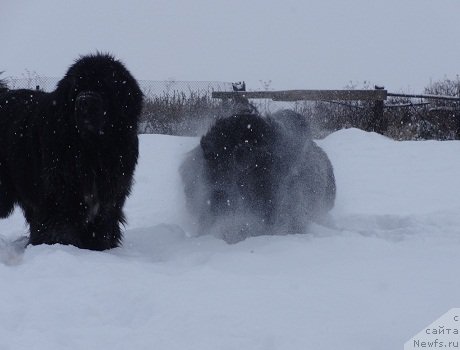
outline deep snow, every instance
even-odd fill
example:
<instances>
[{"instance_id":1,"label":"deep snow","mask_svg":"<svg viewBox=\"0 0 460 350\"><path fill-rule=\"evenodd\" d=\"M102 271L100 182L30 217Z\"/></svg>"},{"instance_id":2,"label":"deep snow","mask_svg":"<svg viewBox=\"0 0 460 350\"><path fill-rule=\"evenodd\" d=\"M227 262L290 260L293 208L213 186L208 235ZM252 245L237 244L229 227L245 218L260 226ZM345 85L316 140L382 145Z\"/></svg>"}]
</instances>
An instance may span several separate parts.
<instances>
[{"instance_id":1,"label":"deep snow","mask_svg":"<svg viewBox=\"0 0 460 350\"><path fill-rule=\"evenodd\" d=\"M231 246L211 236L192 237L178 172L179 165L185 154L197 144L199 139L156 135L142 135L140 160L133 193L126 205L128 223L123 247L104 252L87 251L68 246L29 246L23 254L10 243L26 231L21 213L0 221L0 336L0 349L232 349L402 349L404 342L449 309L460 306L460 233L460 199L458 187L460 176L460 141L395 142L379 135L354 129L338 131L319 143L328 154L335 168L338 196L327 227L315 224L307 235L261 236Z\"/></svg>"}]
</instances>

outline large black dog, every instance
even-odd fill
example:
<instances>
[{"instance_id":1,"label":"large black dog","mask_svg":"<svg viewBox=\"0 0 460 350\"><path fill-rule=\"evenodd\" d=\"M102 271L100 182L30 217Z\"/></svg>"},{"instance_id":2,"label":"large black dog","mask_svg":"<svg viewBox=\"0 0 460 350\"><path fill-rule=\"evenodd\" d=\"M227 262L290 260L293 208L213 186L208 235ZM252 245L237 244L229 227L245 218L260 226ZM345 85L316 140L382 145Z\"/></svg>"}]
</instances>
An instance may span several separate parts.
<instances>
[{"instance_id":1,"label":"large black dog","mask_svg":"<svg viewBox=\"0 0 460 350\"><path fill-rule=\"evenodd\" d=\"M61 243L94 250L103 250L118 246L122 237L120 225L124 223L123 206L131 188L133 175L138 157L137 125L142 105L142 93L136 81L123 64L109 55L99 53L82 57L73 64L52 93L25 89L4 91L0 95L0 217L6 217L12 213L15 204L20 206L30 227L30 243L35 245Z\"/></svg>"},{"instance_id":2,"label":"large black dog","mask_svg":"<svg viewBox=\"0 0 460 350\"><path fill-rule=\"evenodd\" d=\"M181 167L181 174L184 184L186 198L189 209L197 219L200 231L211 231L231 243L239 241L249 236L268 234L303 233L311 221L317 219L329 211L334 205L336 190L333 168L326 154L312 139L308 122L301 115L285 109L265 119L256 113L244 113L217 120L195 149L187 156Z\"/></svg>"}]
</instances>

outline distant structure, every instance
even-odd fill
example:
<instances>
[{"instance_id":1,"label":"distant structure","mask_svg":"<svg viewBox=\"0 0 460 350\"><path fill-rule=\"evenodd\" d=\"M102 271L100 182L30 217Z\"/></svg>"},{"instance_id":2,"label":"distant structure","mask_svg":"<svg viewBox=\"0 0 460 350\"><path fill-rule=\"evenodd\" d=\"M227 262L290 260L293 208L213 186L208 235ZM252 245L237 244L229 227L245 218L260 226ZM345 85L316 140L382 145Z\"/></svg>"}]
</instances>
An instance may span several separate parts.
<instances>
[{"instance_id":1,"label":"distant structure","mask_svg":"<svg viewBox=\"0 0 460 350\"><path fill-rule=\"evenodd\" d=\"M246 91L246 85L244 81L242 82L238 82L232 83L233 91Z\"/></svg>"}]
</instances>

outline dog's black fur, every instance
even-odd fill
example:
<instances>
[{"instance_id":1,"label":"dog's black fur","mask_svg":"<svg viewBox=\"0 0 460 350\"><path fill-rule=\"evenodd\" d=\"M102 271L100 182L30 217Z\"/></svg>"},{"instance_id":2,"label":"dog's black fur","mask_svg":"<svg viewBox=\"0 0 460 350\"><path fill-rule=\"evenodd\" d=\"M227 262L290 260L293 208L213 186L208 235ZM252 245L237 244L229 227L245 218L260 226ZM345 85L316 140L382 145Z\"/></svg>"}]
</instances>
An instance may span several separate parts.
<instances>
[{"instance_id":1,"label":"dog's black fur","mask_svg":"<svg viewBox=\"0 0 460 350\"><path fill-rule=\"evenodd\" d=\"M138 154L137 126L142 104L142 93L137 82L121 62L109 55L100 53L81 57L69 69L52 93L24 89L3 91L0 95L0 217L4 218L10 215L16 204L20 206L30 227L30 243L34 245L61 243L94 250L103 250L118 246L122 238L120 225L124 223L123 205L130 191Z\"/></svg>"},{"instance_id":2,"label":"dog's black fur","mask_svg":"<svg viewBox=\"0 0 460 350\"><path fill-rule=\"evenodd\" d=\"M311 221L320 217L332 208L334 204L336 191L335 180L332 166L326 154L312 139L309 124L305 118L293 111L285 110L266 118L254 113L242 113L218 120L201 139L200 145L189 154L181 166L181 171L187 203L190 210L198 219L199 229L205 231L214 230L228 242L237 242L249 236L278 233L303 233Z\"/></svg>"}]
</instances>

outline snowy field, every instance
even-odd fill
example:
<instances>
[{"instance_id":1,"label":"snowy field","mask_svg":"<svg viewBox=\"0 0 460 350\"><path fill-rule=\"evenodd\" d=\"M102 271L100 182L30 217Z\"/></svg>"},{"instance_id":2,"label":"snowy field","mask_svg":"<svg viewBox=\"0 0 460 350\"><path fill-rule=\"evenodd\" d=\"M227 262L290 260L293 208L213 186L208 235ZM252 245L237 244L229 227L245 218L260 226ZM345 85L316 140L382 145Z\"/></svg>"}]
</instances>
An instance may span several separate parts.
<instances>
[{"instance_id":1,"label":"snowy field","mask_svg":"<svg viewBox=\"0 0 460 350\"><path fill-rule=\"evenodd\" d=\"M69 246L30 246L23 252L15 251L10 242L24 234L26 227L20 212L0 222L0 350L37 349L166 349L170 350L263 349L340 349L345 350L402 349L404 342L449 309L460 305L460 142L395 142L376 134L350 129L337 132L319 142L328 154L335 168L338 196L327 227L315 224L306 235L255 237L231 246L211 236L192 237L178 173L179 164L184 155L198 143L198 139L142 134L140 159L133 193L126 205L128 223L123 247L104 252L82 250Z\"/></svg>"}]
</instances>

